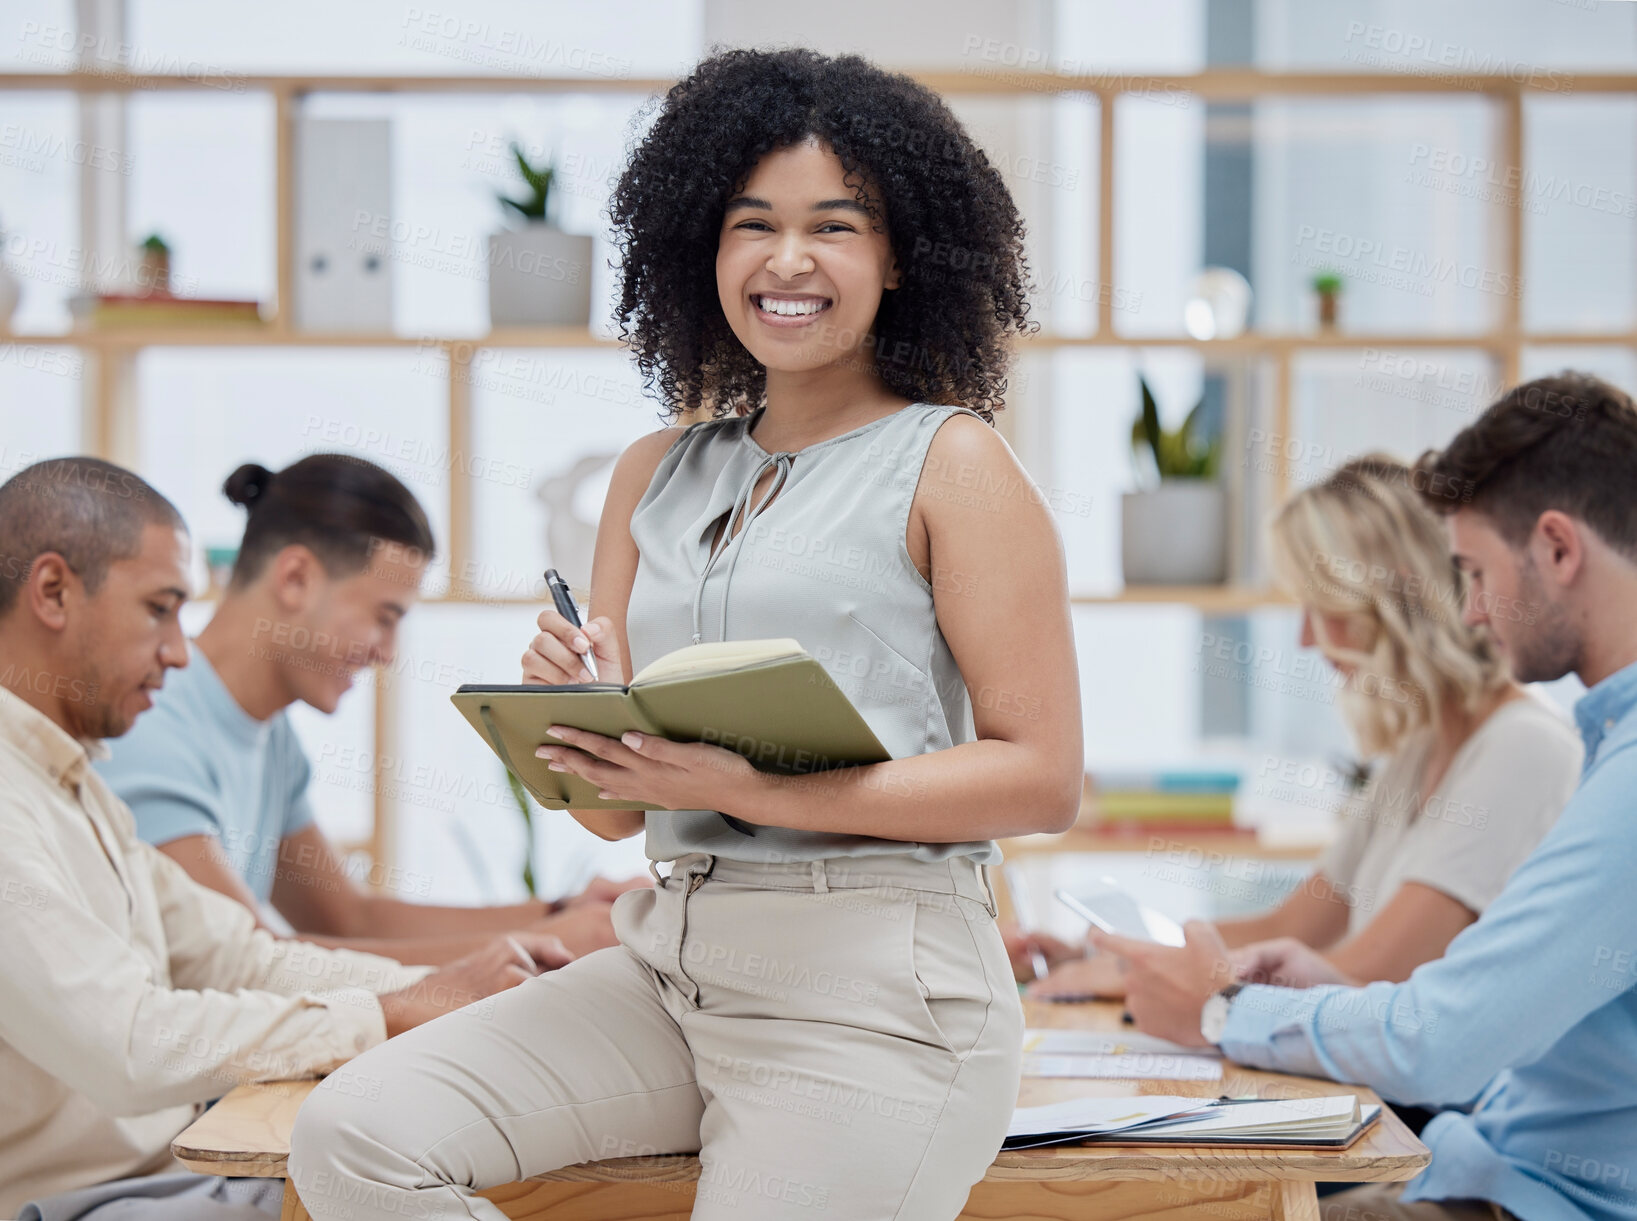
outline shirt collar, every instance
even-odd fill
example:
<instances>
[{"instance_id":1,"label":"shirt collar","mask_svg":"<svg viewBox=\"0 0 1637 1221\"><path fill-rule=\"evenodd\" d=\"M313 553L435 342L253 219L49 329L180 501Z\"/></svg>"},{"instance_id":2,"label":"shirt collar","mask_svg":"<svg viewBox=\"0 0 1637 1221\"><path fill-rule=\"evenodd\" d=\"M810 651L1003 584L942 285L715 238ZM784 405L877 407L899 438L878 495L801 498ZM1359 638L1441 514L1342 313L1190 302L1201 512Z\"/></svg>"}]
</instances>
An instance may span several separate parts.
<instances>
[{"instance_id":1,"label":"shirt collar","mask_svg":"<svg viewBox=\"0 0 1637 1221\"><path fill-rule=\"evenodd\" d=\"M1588 764L1606 736L1637 707L1637 661L1608 676L1587 691L1575 705L1574 714L1585 744Z\"/></svg>"},{"instance_id":2,"label":"shirt collar","mask_svg":"<svg viewBox=\"0 0 1637 1221\"><path fill-rule=\"evenodd\" d=\"M105 759L111 753L105 743L94 739L76 739L44 714L8 689L0 686L0 740L9 743L65 789L76 792L92 759Z\"/></svg>"}]
</instances>

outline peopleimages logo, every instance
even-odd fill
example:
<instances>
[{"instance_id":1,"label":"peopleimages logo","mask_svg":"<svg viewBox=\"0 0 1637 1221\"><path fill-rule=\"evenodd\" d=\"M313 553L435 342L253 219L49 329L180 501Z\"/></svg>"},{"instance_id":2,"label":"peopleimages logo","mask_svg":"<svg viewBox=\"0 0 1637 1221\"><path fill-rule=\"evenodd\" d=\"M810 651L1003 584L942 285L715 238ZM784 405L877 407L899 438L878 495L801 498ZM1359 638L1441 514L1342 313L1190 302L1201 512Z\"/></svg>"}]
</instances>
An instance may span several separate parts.
<instances>
[{"instance_id":1,"label":"peopleimages logo","mask_svg":"<svg viewBox=\"0 0 1637 1221\"><path fill-rule=\"evenodd\" d=\"M1431 38L1424 34L1354 20L1348 22L1343 57L1351 61L1392 70L1412 69L1421 73L1428 67L1447 71L1427 73L1436 77L1454 74L1503 77L1515 83L1539 89L1568 93L1573 88L1572 76L1494 54Z\"/></svg>"}]
</instances>

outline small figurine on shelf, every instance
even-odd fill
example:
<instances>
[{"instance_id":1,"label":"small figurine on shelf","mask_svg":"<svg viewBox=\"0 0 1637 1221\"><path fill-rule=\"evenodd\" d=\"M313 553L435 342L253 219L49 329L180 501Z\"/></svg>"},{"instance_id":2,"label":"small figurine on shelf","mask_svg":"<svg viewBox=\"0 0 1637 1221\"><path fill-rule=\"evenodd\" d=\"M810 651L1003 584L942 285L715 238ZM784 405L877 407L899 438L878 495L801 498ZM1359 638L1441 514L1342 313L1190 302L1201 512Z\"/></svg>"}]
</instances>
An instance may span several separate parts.
<instances>
[{"instance_id":1,"label":"small figurine on shelf","mask_svg":"<svg viewBox=\"0 0 1637 1221\"><path fill-rule=\"evenodd\" d=\"M171 247L156 231L143 240L139 246L140 261L137 270L137 286L142 292L160 295L169 295L171 290L170 279L170 265Z\"/></svg>"},{"instance_id":2,"label":"small figurine on shelf","mask_svg":"<svg viewBox=\"0 0 1637 1221\"><path fill-rule=\"evenodd\" d=\"M1320 327L1324 330L1334 330L1337 325L1339 299L1343 285L1343 278L1338 272L1326 270L1315 275L1312 281L1312 287L1318 298Z\"/></svg>"}]
</instances>

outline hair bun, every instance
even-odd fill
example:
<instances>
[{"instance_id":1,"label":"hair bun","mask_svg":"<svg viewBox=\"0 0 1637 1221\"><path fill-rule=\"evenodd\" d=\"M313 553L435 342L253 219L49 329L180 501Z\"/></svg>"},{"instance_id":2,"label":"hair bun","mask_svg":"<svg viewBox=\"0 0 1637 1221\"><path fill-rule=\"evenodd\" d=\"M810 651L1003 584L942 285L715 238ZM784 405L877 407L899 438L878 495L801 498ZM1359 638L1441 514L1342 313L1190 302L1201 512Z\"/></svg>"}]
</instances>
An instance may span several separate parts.
<instances>
[{"instance_id":1,"label":"hair bun","mask_svg":"<svg viewBox=\"0 0 1637 1221\"><path fill-rule=\"evenodd\" d=\"M265 493L275 474L262 465L254 463L245 463L237 468L224 483L223 491L231 502L248 508L253 506Z\"/></svg>"}]
</instances>

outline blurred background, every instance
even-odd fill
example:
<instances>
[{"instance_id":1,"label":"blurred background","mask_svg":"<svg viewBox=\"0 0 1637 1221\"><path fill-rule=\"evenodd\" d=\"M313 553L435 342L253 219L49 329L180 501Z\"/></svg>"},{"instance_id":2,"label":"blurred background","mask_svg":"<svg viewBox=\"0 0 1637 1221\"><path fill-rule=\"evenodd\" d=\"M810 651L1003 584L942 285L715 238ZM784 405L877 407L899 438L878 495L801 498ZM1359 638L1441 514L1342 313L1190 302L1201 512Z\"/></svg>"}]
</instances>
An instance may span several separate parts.
<instances>
[{"instance_id":1,"label":"blurred background","mask_svg":"<svg viewBox=\"0 0 1637 1221\"><path fill-rule=\"evenodd\" d=\"M0 11L0 479L41 457L91 451L135 468L181 507L201 549L192 631L211 615L211 565L229 561L243 522L219 485L244 460L277 468L312 450L350 450L393 469L426 504L443 549L393 664L327 719L299 705L291 714L314 762L314 800L324 829L352 848L372 881L445 903L516 900L527 854L546 894L643 867L639 840L609 846L549 812L526 822L489 751L458 723L446 695L462 681L513 681L553 564L582 592L612 457L661 419L611 335L605 204L625 154L653 117L651 100L714 46L797 44L862 54L938 88L1005 176L1027 220L1040 337L1023 344L999 426L1051 505L1068 553L1084 704L1089 821L1124 825L1142 847L1155 792L1182 782L1217 797L1194 808L1214 829L1255 828L1266 859L1298 862L1326 839L1352 765L1332 675L1296 643L1299 612L1270 587L1261 526L1281 497L1368 448L1412 458L1458 431L1509 383L1574 365L1637 390L1637 3L1602 0L1014 0L833 0L821 8L730 0L616 0L598 5L470 0L441 9L382 0L247 7L189 0L2 0ZM1131 434L1147 387L1164 428L1192 419L1210 457L1195 471L1163 471ZM1241 887L1181 887L1173 906L1215 911L1260 905L1300 872L1294 864L1250 871ZM1160 885L1168 865L1152 850L1116 862ZM161 277L177 302L130 302ZM550 192L532 200L529 173L551 166ZM1237 868L1185 855L1179 868Z\"/></svg>"}]
</instances>

